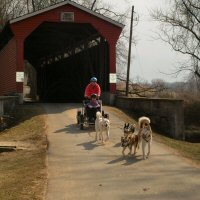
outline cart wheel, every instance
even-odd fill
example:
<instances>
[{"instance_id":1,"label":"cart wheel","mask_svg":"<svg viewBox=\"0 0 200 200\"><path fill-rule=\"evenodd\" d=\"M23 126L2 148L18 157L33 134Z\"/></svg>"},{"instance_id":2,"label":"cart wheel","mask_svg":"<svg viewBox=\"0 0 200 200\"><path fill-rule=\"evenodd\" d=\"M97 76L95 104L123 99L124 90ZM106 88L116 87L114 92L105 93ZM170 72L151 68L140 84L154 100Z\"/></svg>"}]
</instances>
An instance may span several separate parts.
<instances>
[{"instance_id":1,"label":"cart wheel","mask_svg":"<svg viewBox=\"0 0 200 200\"><path fill-rule=\"evenodd\" d=\"M82 131L84 127L83 123L84 125L84 115L82 113L80 116L80 122L79 120L80 124L80 128Z\"/></svg>"},{"instance_id":2,"label":"cart wheel","mask_svg":"<svg viewBox=\"0 0 200 200\"><path fill-rule=\"evenodd\" d=\"M77 111L77 124L81 123L80 122L80 119L81 111Z\"/></svg>"}]
</instances>

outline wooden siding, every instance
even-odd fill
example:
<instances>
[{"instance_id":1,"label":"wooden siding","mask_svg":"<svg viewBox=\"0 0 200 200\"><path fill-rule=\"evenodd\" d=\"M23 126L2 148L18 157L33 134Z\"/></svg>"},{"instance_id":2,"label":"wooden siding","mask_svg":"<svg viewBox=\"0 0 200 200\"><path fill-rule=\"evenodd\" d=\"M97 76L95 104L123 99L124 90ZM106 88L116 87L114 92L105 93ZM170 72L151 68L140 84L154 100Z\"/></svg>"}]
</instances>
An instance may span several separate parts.
<instances>
[{"instance_id":1,"label":"wooden siding","mask_svg":"<svg viewBox=\"0 0 200 200\"><path fill-rule=\"evenodd\" d=\"M0 95L6 95L11 92L16 92L16 51L17 53L16 46L16 42L14 38L12 38L8 43L0 52Z\"/></svg>"},{"instance_id":2,"label":"wooden siding","mask_svg":"<svg viewBox=\"0 0 200 200\"><path fill-rule=\"evenodd\" d=\"M75 23L89 23L108 41L109 45L109 73L116 73L116 43L122 30L122 28L105 20L85 11L79 9L79 8L69 4L67 4L56 8L52 10L47 11L23 20L18 21L14 23L10 24L11 29L14 34L14 36L8 43L0 52L0 95L6 95L12 92L23 93L23 83L16 83L16 71L24 71L24 42L27 37L41 24L46 21L53 22L60 22L60 16L61 12L74 12ZM110 84L110 92L115 94L116 88L116 84Z\"/></svg>"},{"instance_id":3,"label":"wooden siding","mask_svg":"<svg viewBox=\"0 0 200 200\"><path fill-rule=\"evenodd\" d=\"M23 49L22 49L18 47L23 47L23 45L25 38L29 36L40 24L46 21L55 22L60 22L60 13L63 12L74 12L74 17L75 23L89 23L108 41L109 45L109 56L110 54L109 63L109 69L110 67L109 73L116 73L116 43L120 35L122 30L121 27L119 27L95 16L89 13L79 9L73 6L68 4L69 5L62 6L54 9L37 15L17 22L10 25L12 30L14 33L17 39L17 48L19 49L18 54L18 59L17 70L19 71L23 71L24 66L23 65L23 57L24 59L23 52L24 54ZM110 91L111 93L115 93L116 89L116 84L110 84ZM18 92L21 92L22 85L18 84L17 88Z\"/></svg>"}]
</instances>

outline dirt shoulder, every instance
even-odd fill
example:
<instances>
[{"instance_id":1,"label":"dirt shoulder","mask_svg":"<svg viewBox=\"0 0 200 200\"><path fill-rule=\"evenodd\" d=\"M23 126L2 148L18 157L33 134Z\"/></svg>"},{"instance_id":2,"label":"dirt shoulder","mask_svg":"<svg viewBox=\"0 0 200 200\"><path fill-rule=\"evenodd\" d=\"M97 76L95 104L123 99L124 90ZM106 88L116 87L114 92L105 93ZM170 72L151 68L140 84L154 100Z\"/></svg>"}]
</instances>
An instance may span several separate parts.
<instances>
[{"instance_id":1,"label":"dirt shoulder","mask_svg":"<svg viewBox=\"0 0 200 200\"><path fill-rule=\"evenodd\" d=\"M21 105L16 108L15 113L15 121L12 127L4 131L0 132L0 146L16 146L13 151L6 148L0 148L0 191L0 200L24 200L31 199L40 200L44 199L46 188L47 181L46 160L47 141L45 131L45 122L43 109L38 105Z\"/></svg>"}]
</instances>

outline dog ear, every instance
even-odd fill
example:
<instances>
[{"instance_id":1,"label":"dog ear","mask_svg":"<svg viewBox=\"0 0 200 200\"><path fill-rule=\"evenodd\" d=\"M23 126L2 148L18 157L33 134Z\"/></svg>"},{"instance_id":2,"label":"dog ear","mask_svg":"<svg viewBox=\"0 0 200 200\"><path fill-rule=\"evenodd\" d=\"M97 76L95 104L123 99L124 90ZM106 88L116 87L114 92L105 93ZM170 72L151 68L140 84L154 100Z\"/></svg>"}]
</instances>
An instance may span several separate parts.
<instances>
[{"instance_id":1,"label":"dog ear","mask_svg":"<svg viewBox=\"0 0 200 200\"><path fill-rule=\"evenodd\" d=\"M135 126L133 125L131 125L131 131L134 132L135 132Z\"/></svg>"}]
</instances>

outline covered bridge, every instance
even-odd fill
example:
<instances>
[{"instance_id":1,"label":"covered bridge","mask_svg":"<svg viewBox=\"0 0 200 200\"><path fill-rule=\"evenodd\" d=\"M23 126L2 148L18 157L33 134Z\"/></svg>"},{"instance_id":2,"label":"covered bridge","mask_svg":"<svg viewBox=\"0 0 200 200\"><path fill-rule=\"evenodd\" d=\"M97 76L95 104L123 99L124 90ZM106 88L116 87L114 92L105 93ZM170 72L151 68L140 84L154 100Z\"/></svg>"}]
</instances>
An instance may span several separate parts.
<instances>
[{"instance_id":1,"label":"covered bridge","mask_svg":"<svg viewBox=\"0 0 200 200\"><path fill-rule=\"evenodd\" d=\"M10 20L6 25L0 35L0 95L8 95L12 93L16 93L24 100L25 86L29 84L33 96L37 96L40 101L47 102L80 102L83 98L84 90L89 81L92 76L96 76L103 92L103 97L112 102L116 89L116 43L120 35L124 25L71 1L64 1L38 11ZM32 77L34 73L36 77Z\"/></svg>"}]
</instances>

